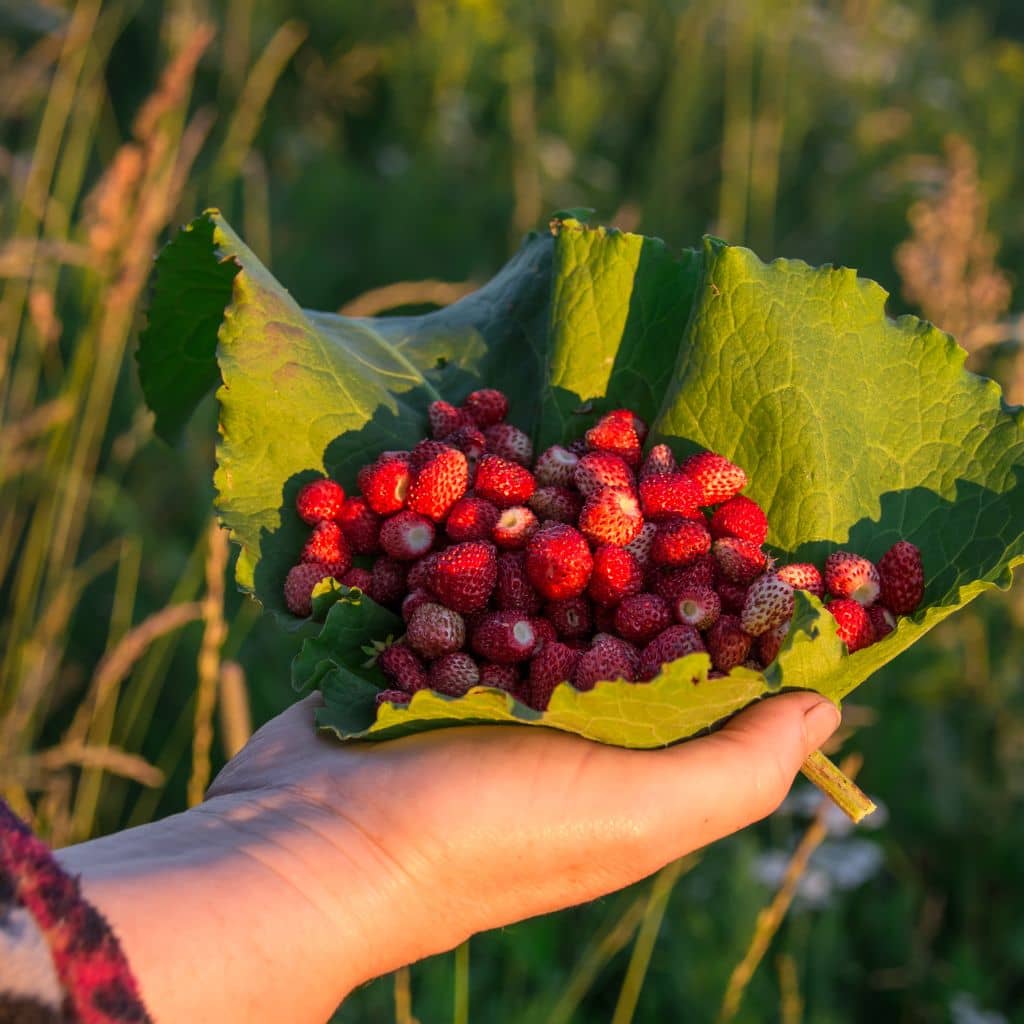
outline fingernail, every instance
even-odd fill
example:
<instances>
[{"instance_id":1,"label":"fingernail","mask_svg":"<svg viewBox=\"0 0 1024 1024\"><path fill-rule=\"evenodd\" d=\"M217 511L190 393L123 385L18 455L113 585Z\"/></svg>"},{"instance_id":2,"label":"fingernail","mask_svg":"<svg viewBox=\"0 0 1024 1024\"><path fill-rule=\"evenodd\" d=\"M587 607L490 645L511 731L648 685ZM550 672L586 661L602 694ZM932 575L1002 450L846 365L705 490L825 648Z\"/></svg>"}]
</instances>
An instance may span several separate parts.
<instances>
[{"instance_id":1,"label":"fingernail","mask_svg":"<svg viewBox=\"0 0 1024 1024\"><path fill-rule=\"evenodd\" d=\"M829 700L823 698L804 713L804 730L808 752L816 750L833 734L840 724L841 716L838 707Z\"/></svg>"}]
</instances>

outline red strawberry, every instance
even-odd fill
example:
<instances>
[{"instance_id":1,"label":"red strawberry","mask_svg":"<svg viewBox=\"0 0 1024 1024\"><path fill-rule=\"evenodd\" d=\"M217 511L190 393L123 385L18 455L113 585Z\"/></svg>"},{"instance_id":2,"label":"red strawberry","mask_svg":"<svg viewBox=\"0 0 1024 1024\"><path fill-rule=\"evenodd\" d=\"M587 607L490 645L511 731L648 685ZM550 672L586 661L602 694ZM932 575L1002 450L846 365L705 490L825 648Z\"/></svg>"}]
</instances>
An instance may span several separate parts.
<instances>
[{"instance_id":1,"label":"red strawberry","mask_svg":"<svg viewBox=\"0 0 1024 1024\"><path fill-rule=\"evenodd\" d=\"M741 613L745 600L748 587L744 585L722 577L716 579L714 586L720 600L723 611L737 616Z\"/></svg>"},{"instance_id":2,"label":"red strawberry","mask_svg":"<svg viewBox=\"0 0 1024 1024\"><path fill-rule=\"evenodd\" d=\"M486 440L482 432L476 426L462 426L444 437L444 443L460 450L465 454L470 465L473 466L486 451Z\"/></svg>"},{"instance_id":3,"label":"red strawberry","mask_svg":"<svg viewBox=\"0 0 1024 1024\"><path fill-rule=\"evenodd\" d=\"M466 633L465 622L459 614L451 609L439 604L431 602L420 605L411 616L407 625L406 642L421 655L429 660L460 649L465 645Z\"/></svg>"},{"instance_id":4,"label":"red strawberry","mask_svg":"<svg viewBox=\"0 0 1024 1024\"><path fill-rule=\"evenodd\" d=\"M428 419L432 437L436 439L443 438L460 428L467 425L475 425L471 416L466 412L455 407L446 401L439 400L431 403L428 407Z\"/></svg>"},{"instance_id":5,"label":"red strawberry","mask_svg":"<svg viewBox=\"0 0 1024 1024\"><path fill-rule=\"evenodd\" d=\"M486 428L502 422L507 416L509 408L509 403L507 398L502 392L495 389L481 389L473 392L466 398L463 407L480 428Z\"/></svg>"},{"instance_id":6,"label":"red strawberry","mask_svg":"<svg viewBox=\"0 0 1024 1024\"><path fill-rule=\"evenodd\" d=\"M701 503L707 506L716 505L733 497L747 485L747 476L743 469L737 466L724 457L712 452L704 452L692 456L684 462L681 468L695 480L702 490L703 498Z\"/></svg>"},{"instance_id":7,"label":"red strawberry","mask_svg":"<svg viewBox=\"0 0 1024 1024\"><path fill-rule=\"evenodd\" d=\"M796 590L799 589L807 591L820 599L824 597L824 584L821 574L815 565L809 563L795 563L776 569L776 574Z\"/></svg>"},{"instance_id":8,"label":"red strawberry","mask_svg":"<svg viewBox=\"0 0 1024 1024\"><path fill-rule=\"evenodd\" d=\"M512 506L502 511L492 531L491 537L495 544L501 549L524 549L529 540L540 527L537 518L531 510L524 506Z\"/></svg>"},{"instance_id":9,"label":"red strawberry","mask_svg":"<svg viewBox=\"0 0 1024 1024\"><path fill-rule=\"evenodd\" d=\"M742 629L738 617L730 614L723 614L707 633L706 643L714 668L722 672L727 673L744 662L748 655L754 639Z\"/></svg>"},{"instance_id":10,"label":"red strawberry","mask_svg":"<svg viewBox=\"0 0 1024 1024\"><path fill-rule=\"evenodd\" d=\"M412 694L396 689L380 690L375 696L375 707L380 708L384 703L395 705L407 705L411 699Z\"/></svg>"},{"instance_id":11,"label":"red strawberry","mask_svg":"<svg viewBox=\"0 0 1024 1024\"><path fill-rule=\"evenodd\" d=\"M657 520L675 516L692 517L698 515L702 496L699 486L686 474L679 472L668 474L652 474L640 480L639 487L639 496L644 515L649 518Z\"/></svg>"},{"instance_id":12,"label":"red strawberry","mask_svg":"<svg viewBox=\"0 0 1024 1024\"><path fill-rule=\"evenodd\" d=\"M837 635L843 640L851 654L872 644L875 639L874 627L867 611L863 605L853 599L839 598L830 601L826 607L837 622Z\"/></svg>"},{"instance_id":13,"label":"red strawberry","mask_svg":"<svg viewBox=\"0 0 1024 1024\"><path fill-rule=\"evenodd\" d=\"M673 624L672 612L667 602L657 595L650 593L641 593L625 597L617 607L615 614L615 628L622 638L637 643L646 643Z\"/></svg>"},{"instance_id":14,"label":"red strawberry","mask_svg":"<svg viewBox=\"0 0 1024 1024\"><path fill-rule=\"evenodd\" d=\"M589 635L592 627L590 605L585 597L579 596L559 601L549 602L544 609L545 616L553 625L559 637L563 639L577 640Z\"/></svg>"},{"instance_id":15,"label":"red strawberry","mask_svg":"<svg viewBox=\"0 0 1024 1024\"><path fill-rule=\"evenodd\" d=\"M534 475L538 484L543 487L554 486L567 488L573 486L573 477L575 468L579 461L579 457L561 445L554 445L545 450L537 459L533 469Z\"/></svg>"},{"instance_id":16,"label":"red strawberry","mask_svg":"<svg viewBox=\"0 0 1024 1024\"><path fill-rule=\"evenodd\" d=\"M343 585L354 588L358 588L367 594L372 584L372 574L364 568L354 567L343 574L339 581Z\"/></svg>"},{"instance_id":17,"label":"red strawberry","mask_svg":"<svg viewBox=\"0 0 1024 1024\"><path fill-rule=\"evenodd\" d=\"M434 542L435 530L430 520L414 511L406 509L385 520L381 528L379 537L381 546L387 555L401 561L411 561L419 558L429 551Z\"/></svg>"},{"instance_id":18,"label":"red strawberry","mask_svg":"<svg viewBox=\"0 0 1024 1024\"><path fill-rule=\"evenodd\" d=\"M896 618L882 603L876 603L867 609L875 634L875 642L879 641L896 629Z\"/></svg>"},{"instance_id":19,"label":"red strawberry","mask_svg":"<svg viewBox=\"0 0 1024 1024\"><path fill-rule=\"evenodd\" d=\"M465 496L453 505L445 522L445 530L449 537L456 541L483 540L489 539L492 531L500 515L500 510L492 503L476 496Z\"/></svg>"},{"instance_id":20,"label":"red strawberry","mask_svg":"<svg viewBox=\"0 0 1024 1024\"><path fill-rule=\"evenodd\" d=\"M585 439L588 449L595 451L607 451L619 455L630 465L636 467L640 462L642 438L637 427L641 427L646 437L646 426L630 410L618 409L605 415L585 433Z\"/></svg>"},{"instance_id":21,"label":"red strawberry","mask_svg":"<svg viewBox=\"0 0 1024 1024\"><path fill-rule=\"evenodd\" d=\"M649 681L655 678L663 666L689 654L706 651L706 647L697 629L689 625L674 625L668 627L651 640L643 649L640 658L638 678L643 681Z\"/></svg>"},{"instance_id":22,"label":"red strawberry","mask_svg":"<svg viewBox=\"0 0 1024 1024\"><path fill-rule=\"evenodd\" d=\"M335 521L323 520L315 526L303 549L300 558L301 562L320 563L329 567L332 575L339 579L351 567L352 557L341 528Z\"/></svg>"},{"instance_id":23,"label":"red strawberry","mask_svg":"<svg viewBox=\"0 0 1024 1024\"><path fill-rule=\"evenodd\" d=\"M582 508L582 502L577 492L566 487L553 485L537 488L529 500L529 506L539 518L575 524Z\"/></svg>"},{"instance_id":24,"label":"red strawberry","mask_svg":"<svg viewBox=\"0 0 1024 1024\"><path fill-rule=\"evenodd\" d=\"M445 448L424 464L415 472L408 491L408 507L438 522L444 519L454 504L465 494L468 484L468 463L465 454L453 448Z\"/></svg>"},{"instance_id":25,"label":"red strawberry","mask_svg":"<svg viewBox=\"0 0 1024 1024\"><path fill-rule=\"evenodd\" d=\"M345 498L345 492L339 484L329 479L317 479L303 486L296 497L296 508L303 521L310 525L315 525L322 520L334 520L340 512Z\"/></svg>"},{"instance_id":26,"label":"red strawberry","mask_svg":"<svg viewBox=\"0 0 1024 1024\"><path fill-rule=\"evenodd\" d=\"M758 636L792 619L794 607L794 593L792 587L773 573L766 573L755 580L748 588L740 617L741 627L752 636Z\"/></svg>"},{"instance_id":27,"label":"red strawberry","mask_svg":"<svg viewBox=\"0 0 1024 1024\"><path fill-rule=\"evenodd\" d=\"M586 589L593 567L593 561L589 546L581 533L567 525L560 524L543 529L533 536L527 546L526 563L527 575L534 588L547 600L559 600L580 595Z\"/></svg>"},{"instance_id":28,"label":"red strawberry","mask_svg":"<svg viewBox=\"0 0 1024 1024\"><path fill-rule=\"evenodd\" d=\"M910 615L918 608L924 596L924 574L920 550L909 541L899 541L881 558L878 564L882 601L891 612L898 615Z\"/></svg>"},{"instance_id":29,"label":"red strawberry","mask_svg":"<svg viewBox=\"0 0 1024 1024\"><path fill-rule=\"evenodd\" d=\"M479 685L500 689L510 693L514 692L518 687L520 682L518 668L514 665L485 662L479 666L480 677Z\"/></svg>"},{"instance_id":30,"label":"red strawberry","mask_svg":"<svg viewBox=\"0 0 1024 1024\"><path fill-rule=\"evenodd\" d=\"M497 579L494 596L498 610L517 611L532 615L539 611L541 604L541 597L529 582L526 571L526 556L521 552L501 554L497 560Z\"/></svg>"},{"instance_id":31,"label":"red strawberry","mask_svg":"<svg viewBox=\"0 0 1024 1024\"><path fill-rule=\"evenodd\" d=\"M624 546L636 538L644 524L639 504L634 494L628 490L608 488L586 500L579 518L578 528L595 545L606 544Z\"/></svg>"},{"instance_id":32,"label":"red strawberry","mask_svg":"<svg viewBox=\"0 0 1024 1024\"><path fill-rule=\"evenodd\" d=\"M406 644L398 643L386 647L377 657L377 664L389 681L401 690L410 694L427 687L427 671L419 657Z\"/></svg>"},{"instance_id":33,"label":"red strawberry","mask_svg":"<svg viewBox=\"0 0 1024 1024\"><path fill-rule=\"evenodd\" d=\"M691 585L681 589L671 607L679 623L701 630L708 630L718 618L721 612L721 604L719 596L709 585Z\"/></svg>"},{"instance_id":34,"label":"red strawberry","mask_svg":"<svg viewBox=\"0 0 1024 1024\"><path fill-rule=\"evenodd\" d=\"M409 591L417 589L429 589L430 574L438 552L432 552L422 557L410 565L406 581L406 586Z\"/></svg>"},{"instance_id":35,"label":"red strawberry","mask_svg":"<svg viewBox=\"0 0 1024 1024\"><path fill-rule=\"evenodd\" d=\"M407 623L418 608L424 604L435 603L435 598L425 588L417 587L409 591L402 600L400 610L403 620Z\"/></svg>"},{"instance_id":36,"label":"red strawberry","mask_svg":"<svg viewBox=\"0 0 1024 1024\"><path fill-rule=\"evenodd\" d=\"M651 560L660 565L683 566L711 550L711 536L703 521L680 518L674 518L659 523L651 549Z\"/></svg>"},{"instance_id":37,"label":"red strawberry","mask_svg":"<svg viewBox=\"0 0 1024 1024\"><path fill-rule=\"evenodd\" d=\"M756 502L742 495L738 495L727 500L714 511L710 525L712 536L716 539L727 536L739 537L757 546L763 545L768 531L768 520L764 512Z\"/></svg>"},{"instance_id":38,"label":"red strawberry","mask_svg":"<svg viewBox=\"0 0 1024 1024\"><path fill-rule=\"evenodd\" d=\"M525 467L498 456L489 454L482 457L478 463L475 490L478 496L490 501L501 508L524 504L534 492L536 486L533 476Z\"/></svg>"},{"instance_id":39,"label":"red strawberry","mask_svg":"<svg viewBox=\"0 0 1024 1024\"><path fill-rule=\"evenodd\" d=\"M467 653L460 651L443 655L431 664L429 671L429 689L453 697L464 696L472 687L480 684L480 673L476 661Z\"/></svg>"},{"instance_id":40,"label":"red strawberry","mask_svg":"<svg viewBox=\"0 0 1024 1024\"><path fill-rule=\"evenodd\" d=\"M531 659L529 667L529 705L538 710L546 710L554 689L561 683L570 681L581 656L579 652L558 641L546 644L542 650Z\"/></svg>"},{"instance_id":41,"label":"red strawberry","mask_svg":"<svg viewBox=\"0 0 1024 1024\"><path fill-rule=\"evenodd\" d=\"M373 463L360 470L358 476L358 486L371 510L379 515L387 515L395 512L404 507L411 474L408 458L389 457L381 456Z\"/></svg>"},{"instance_id":42,"label":"red strawberry","mask_svg":"<svg viewBox=\"0 0 1024 1024\"><path fill-rule=\"evenodd\" d=\"M767 556L758 546L740 538L726 537L715 541L712 547L712 551L717 562L720 573L726 578L742 585L748 585L767 568Z\"/></svg>"},{"instance_id":43,"label":"red strawberry","mask_svg":"<svg viewBox=\"0 0 1024 1024\"><path fill-rule=\"evenodd\" d=\"M650 554L654 539L657 533L657 525L651 522L645 522L640 532L635 539L624 547L632 554L641 570L646 569L650 561Z\"/></svg>"},{"instance_id":44,"label":"red strawberry","mask_svg":"<svg viewBox=\"0 0 1024 1024\"><path fill-rule=\"evenodd\" d=\"M327 566L317 563L300 563L292 568L287 575L284 586L285 603L291 613L299 617L307 617L312 614L312 591L322 578L330 577L331 573Z\"/></svg>"},{"instance_id":45,"label":"red strawberry","mask_svg":"<svg viewBox=\"0 0 1024 1024\"><path fill-rule=\"evenodd\" d=\"M539 653L547 643L552 643L558 641L558 634L552 622L546 618L539 616L533 616L530 620L534 628L536 639L533 654ZM570 643L575 643L575 641L566 641Z\"/></svg>"},{"instance_id":46,"label":"red strawberry","mask_svg":"<svg viewBox=\"0 0 1024 1024\"><path fill-rule=\"evenodd\" d=\"M473 630L470 641L473 651L489 661L500 663L513 663L527 660L533 655L537 642L537 637L533 623L529 617L519 612L499 611L485 614Z\"/></svg>"},{"instance_id":47,"label":"red strawberry","mask_svg":"<svg viewBox=\"0 0 1024 1024\"><path fill-rule=\"evenodd\" d=\"M487 451L496 456L526 467L533 461L533 448L531 439L522 431L508 423L500 423L486 428L483 432L487 442Z\"/></svg>"},{"instance_id":48,"label":"red strawberry","mask_svg":"<svg viewBox=\"0 0 1024 1024\"><path fill-rule=\"evenodd\" d=\"M428 588L448 607L461 613L475 612L484 608L494 589L497 575L497 557L493 545L481 542L467 542L452 546L437 554L428 577Z\"/></svg>"},{"instance_id":49,"label":"red strawberry","mask_svg":"<svg viewBox=\"0 0 1024 1024\"><path fill-rule=\"evenodd\" d=\"M379 549L379 540L380 518L370 507L364 497L350 497L345 500L337 518L349 547L353 554L375 554Z\"/></svg>"},{"instance_id":50,"label":"red strawberry","mask_svg":"<svg viewBox=\"0 0 1024 1024\"><path fill-rule=\"evenodd\" d=\"M592 600L601 605L613 606L629 595L639 593L643 585L643 576L635 557L625 548L606 545L597 548L593 555L593 567L587 591Z\"/></svg>"},{"instance_id":51,"label":"red strawberry","mask_svg":"<svg viewBox=\"0 0 1024 1024\"><path fill-rule=\"evenodd\" d=\"M784 641L790 629L790 622L786 621L762 634L757 638L756 647L759 661L762 667L768 667L777 657Z\"/></svg>"},{"instance_id":52,"label":"red strawberry","mask_svg":"<svg viewBox=\"0 0 1024 1024\"><path fill-rule=\"evenodd\" d=\"M454 447L445 441L424 439L416 444L408 456L409 465L413 476L429 463L440 455Z\"/></svg>"},{"instance_id":53,"label":"red strawberry","mask_svg":"<svg viewBox=\"0 0 1024 1024\"><path fill-rule=\"evenodd\" d=\"M407 565L387 556L380 556L373 562L371 586L367 592L375 602L389 608L396 608L406 592Z\"/></svg>"},{"instance_id":54,"label":"red strawberry","mask_svg":"<svg viewBox=\"0 0 1024 1024\"><path fill-rule=\"evenodd\" d=\"M575 667L572 682L575 688L582 691L591 690L599 681L623 679L630 683L636 680L639 669L639 657L634 647L623 640L598 634L590 650L582 654Z\"/></svg>"},{"instance_id":55,"label":"red strawberry","mask_svg":"<svg viewBox=\"0 0 1024 1024\"><path fill-rule=\"evenodd\" d=\"M874 603L880 593L880 579L878 570L872 562L860 555L845 551L836 551L826 558L824 573L824 580L826 588L831 595L837 598L851 598L866 607Z\"/></svg>"},{"instance_id":56,"label":"red strawberry","mask_svg":"<svg viewBox=\"0 0 1024 1024\"><path fill-rule=\"evenodd\" d=\"M617 455L604 451L589 453L580 458L573 474L573 481L576 487L585 498L590 497L607 487L613 487L631 490L635 484L633 472L624 460Z\"/></svg>"},{"instance_id":57,"label":"red strawberry","mask_svg":"<svg viewBox=\"0 0 1024 1024\"><path fill-rule=\"evenodd\" d=\"M716 564L714 558L708 553L698 557L683 567L659 567L652 574L649 589L663 597L671 603L677 599L683 591L698 587L714 587L716 580Z\"/></svg>"},{"instance_id":58,"label":"red strawberry","mask_svg":"<svg viewBox=\"0 0 1024 1024\"><path fill-rule=\"evenodd\" d=\"M679 469L672 450L665 444L658 444L653 446L640 468L639 475L641 481L651 476L673 474Z\"/></svg>"}]
</instances>

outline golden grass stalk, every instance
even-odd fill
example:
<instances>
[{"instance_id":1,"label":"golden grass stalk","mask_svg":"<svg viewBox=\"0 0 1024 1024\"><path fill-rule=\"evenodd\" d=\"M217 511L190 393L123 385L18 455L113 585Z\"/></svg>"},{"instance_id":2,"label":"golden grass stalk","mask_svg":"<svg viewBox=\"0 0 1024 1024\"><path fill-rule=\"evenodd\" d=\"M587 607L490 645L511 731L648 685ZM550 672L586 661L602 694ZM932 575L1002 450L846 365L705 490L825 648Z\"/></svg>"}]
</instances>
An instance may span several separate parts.
<instances>
[{"instance_id":1,"label":"golden grass stalk","mask_svg":"<svg viewBox=\"0 0 1024 1024\"><path fill-rule=\"evenodd\" d=\"M234 757L246 744L252 733L252 724L249 698L244 669L238 662L227 660L221 665L218 693L219 718L224 754L227 759Z\"/></svg>"}]
</instances>

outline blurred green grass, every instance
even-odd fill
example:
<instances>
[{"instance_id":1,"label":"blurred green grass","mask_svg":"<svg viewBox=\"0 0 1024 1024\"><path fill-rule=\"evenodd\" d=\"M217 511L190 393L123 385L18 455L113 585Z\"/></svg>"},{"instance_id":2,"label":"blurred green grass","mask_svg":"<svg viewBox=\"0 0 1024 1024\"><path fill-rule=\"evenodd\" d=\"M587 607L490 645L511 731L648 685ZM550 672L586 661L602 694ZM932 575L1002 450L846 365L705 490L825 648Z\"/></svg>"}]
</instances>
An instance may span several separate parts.
<instances>
[{"instance_id":1,"label":"blurred green grass","mask_svg":"<svg viewBox=\"0 0 1024 1024\"><path fill-rule=\"evenodd\" d=\"M910 233L907 211L948 184L947 136L961 136L977 159L977 176L945 217L944 249L921 256L937 272L917 282L918 304L941 324L954 307L976 341L972 366L999 374L1021 401L1020 321L963 284L999 276L990 260L959 261L981 231L980 202L1011 280L1023 261L1024 15L1013 3L765 0L723 2L422 0L346 6L317 0L82 2L0 5L0 560L0 792L59 845L181 809L247 729L289 702L287 644L231 589L221 594L223 542L209 531L215 409L209 403L175 451L153 440L131 361L155 247L199 208L216 203L304 306L333 309L393 281L484 281L554 208L592 206L601 220L688 245L709 230L760 252L854 265L890 289L894 314L909 309L893 254ZM969 1021L981 1009L1024 1021L1024 658L1024 598L1014 593L982 599L864 687L842 748L864 754L860 783L889 808L886 827L865 835L882 852L882 869L845 892L818 871L819 900L797 900L745 995L737 1021ZM473 939L469 961L469 1020L630 1020L622 989L651 882L594 904ZM806 823L781 815L712 849L672 885L632 1020L712 1020L772 891L759 868L767 851L790 851ZM412 1012L425 1023L453 1014L453 956L411 968ZM336 1019L375 1022L393 1015L395 986L384 978L350 997ZM950 289L972 296L966 311L948 301Z\"/></svg>"}]
</instances>

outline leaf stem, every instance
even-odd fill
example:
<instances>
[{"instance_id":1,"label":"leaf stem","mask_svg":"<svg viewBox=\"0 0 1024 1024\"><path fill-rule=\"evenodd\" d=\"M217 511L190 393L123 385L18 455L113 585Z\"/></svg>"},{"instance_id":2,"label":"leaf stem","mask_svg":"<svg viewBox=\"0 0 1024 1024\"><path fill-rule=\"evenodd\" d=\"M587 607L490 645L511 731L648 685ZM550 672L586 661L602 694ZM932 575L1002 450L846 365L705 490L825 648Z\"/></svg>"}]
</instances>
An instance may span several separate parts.
<instances>
[{"instance_id":1,"label":"leaf stem","mask_svg":"<svg viewBox=\"0 0 1024 1024\"><path fill-rule=\"evenodd\" d=\"M827 796L857 824L876 809L876 805L843 771L818 750L807 758L801 767L802 774Z\"/></svg>"}]
</instances>

